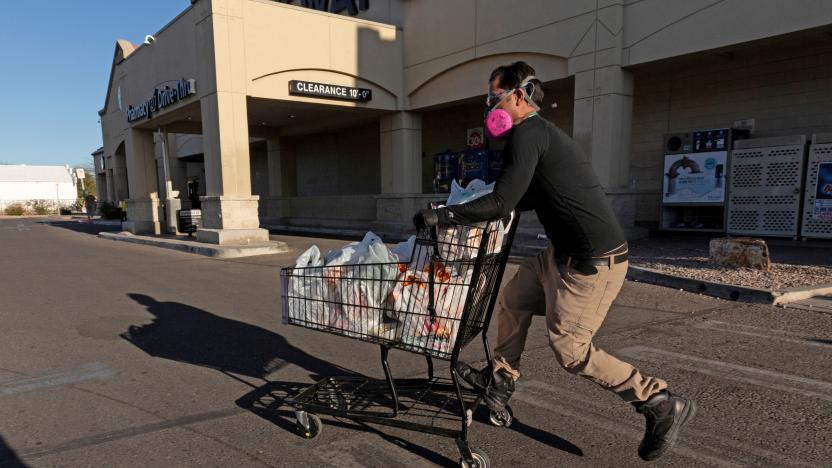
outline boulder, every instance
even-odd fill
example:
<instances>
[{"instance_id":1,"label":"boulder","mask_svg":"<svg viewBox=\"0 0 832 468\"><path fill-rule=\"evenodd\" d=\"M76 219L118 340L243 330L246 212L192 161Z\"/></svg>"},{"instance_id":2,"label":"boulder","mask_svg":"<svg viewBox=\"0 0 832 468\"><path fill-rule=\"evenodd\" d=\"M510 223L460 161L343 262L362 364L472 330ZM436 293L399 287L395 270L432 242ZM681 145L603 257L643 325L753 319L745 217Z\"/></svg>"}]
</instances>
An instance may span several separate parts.
<instances>
[{"instance_id":1,"label":"boulder","mask_svg":"<svg viewBox=\"0 0 832 468\"><path fill-rule=\"evenodd\" d=\"M709 250L710 261L722 265L727 265L737 267L744 267L766 271L771 271L771 262L768 248L766 242L760 239L739 237L737 238L715 238L710 241Z\"/></svg>"}]
</instances>

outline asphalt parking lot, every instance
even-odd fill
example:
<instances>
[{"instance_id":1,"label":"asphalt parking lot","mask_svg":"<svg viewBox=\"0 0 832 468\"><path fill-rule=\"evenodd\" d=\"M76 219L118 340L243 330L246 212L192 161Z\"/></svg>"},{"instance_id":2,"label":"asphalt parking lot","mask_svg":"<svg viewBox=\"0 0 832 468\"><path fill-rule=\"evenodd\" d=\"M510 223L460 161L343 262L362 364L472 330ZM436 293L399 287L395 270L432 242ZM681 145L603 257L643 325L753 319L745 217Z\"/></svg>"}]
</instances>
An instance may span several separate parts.
<instances>
[{"instance_id":1,"label":"asphalt parking lot","mask_svg":"<svg viewBox=\"0 0 832 468\"><path fill-rule=\"evenodd\" d=\"M281 399L321 377L349 372L381 377L378 349L372 345L280 324L279 271L313 242L326 249L344 244L342 240L281 236L291 246L287 254L229 260L216 260L152 247L113 242L95 237L98 227L58 218L0 218L0 430L0 466L223 466L454 466L459 459L452 439L324 417L324 431L313 441L295 435L293 414ZM597 345L670 382L672 390L695 399L700 407L677 449L651 466L831 466L832 449L832 315L811 310L741 304L628 281L597 338ZM516 420L510 429L491 427L480 411L471 427L471 446L487 452L494 466L640 466L635 450L643 430L643 418L615 396L559 369L549 349L543 323L535 321L524 358L524 374L512 404ZM397 375L419 375L425 365L420 357L394 351L391 360ZM466 358L482 359L473 348Z\"/></svg>"}]
</instances>

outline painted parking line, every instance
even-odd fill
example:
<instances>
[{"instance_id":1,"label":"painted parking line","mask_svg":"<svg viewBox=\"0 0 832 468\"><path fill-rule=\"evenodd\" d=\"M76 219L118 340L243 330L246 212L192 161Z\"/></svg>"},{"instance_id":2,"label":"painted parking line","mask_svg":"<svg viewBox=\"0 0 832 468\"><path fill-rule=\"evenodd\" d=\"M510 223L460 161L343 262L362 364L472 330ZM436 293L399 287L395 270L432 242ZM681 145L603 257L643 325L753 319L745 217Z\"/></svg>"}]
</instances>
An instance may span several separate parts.
<instances>
[{"instance_id":1,"label":"painted parking line","mask_svg":"<svg viewBox=\"0 0 832 468\"><path fill-rule=\"evenodd\" d=\"M549 411L574 420L583 422L609 433L620 435L634 441L640 440L643 429L634 425L622 422L599 413L600 408L594 408L590 410L586 407L579 409L573 408L563 402L563 396L565 392L555 394L551 385L537 381L527 381L519 380L518 385L518 391L514 393L513 400L522 402L531 406ZM680 443L674 448L674 452L684 457L707 465L723 467L740 467L745 465L730 461L715 455L710 455L694 449ZM582 399L580 403L586 403Z\"/></svg>"},{"instance_id":2,"label":"painted parking line","mask_svg":"<svg viewBox=\"0 0 832 468\"><path fill-rule=\"evenodd\" d=\"M828 382L759 368L751 367L714 360L642 346L634 346L616 350L617 355L629 358L663 363L680 369L711 376L726 380L730 380L754 385L774 390L787 392L820 399L827 401L832 401L832 383Z\"/></svg>"},{"instance_id":3,"label":"painted parking line","mask_svg":"<svg viewBox=\"0 0 832 468\"><path fill-rule=\"evenodd\" d=\"M107 379L113 377L113 373L103 362L94 362L81 365L75 368L59 371L34 377L26 377L0 383L0 396L4 396L35 391L47 388L79 383L85 381Z\"/></svg>"},{"instance_id":4,"label":"painted parking line","mask_svg":"<svg viewBox=\"0 0 832 468\"><path fill-rule=\"evenodd\" d=\"M550 383L523 379L517 382L518 390L513 394L513 399L535 407L551 411L574 420L585 422L608 432L617 434L638 441L642 435L643 427L629 424L608 416L608 408L604 403L579 395L568 389L554 386ZM775 461L781 466L793 466L800 467L813 465L794 456L789 456L735 440L717 433L700 431L686 425L683 432L684 436L673 450L677 454L712 466L749 466L751 458L755 457L763 461ZM726 454L732 455L726 458Z\"/></svg>"},{"instance_id":5,"label":"painted parking line","mask_svg":"<svg viewBox=\"0 0 832 468\"><path fill-rule=\"evenodd\" d=\"M779 341L787 343L813 347L818 347L832 349L832 345L822 342L812 341L798 334L780 330L775 330L745 325L712 320L707 320L695 325L695 328L710 330L728 333L762 338Z\"/></svg>"}]
</instances>

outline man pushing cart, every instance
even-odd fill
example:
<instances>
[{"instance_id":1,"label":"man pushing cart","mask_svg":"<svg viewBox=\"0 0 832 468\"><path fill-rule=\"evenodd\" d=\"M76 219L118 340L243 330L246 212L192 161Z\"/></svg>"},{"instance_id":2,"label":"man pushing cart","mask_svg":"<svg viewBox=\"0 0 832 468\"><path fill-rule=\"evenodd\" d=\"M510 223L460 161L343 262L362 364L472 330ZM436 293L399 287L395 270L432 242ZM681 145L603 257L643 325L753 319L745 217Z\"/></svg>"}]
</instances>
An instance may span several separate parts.
<instances>
[{"instance_id":1,"label":"man pushing cart","mask_svg":"<svg viewBox=\"0 0 832 468\"><path fill-rule=\"evenodd\" d=\"M655 460L675 445L681 428L692 419L696 408L693 401L668 392L666 381L647 375L593 345L592 340L623 284L627 269L628 244L586 155L569 136L537 114L544 93L529 64L518 62L495 69L490 76L485 121L486 132L491 139L506 139L502 171L491 193L463 204L422 210L413 219L419 231L410 262L289 268L282 271L284 319L287 323L380 344L385 381L351 377L327 377L293 398L299 431L305 437L315 437L322 427L315 413L341 416L455 437L463 466L488 467L488 458L482 451L469 449L467 432L473 410L483 401L489 407L491 423L507 427L513 418L508 403L520 374L519 363L533 315L545 315L551 347L559 364L568 371L589 379L630 403L646 418L646 430L637 452L643 460ZM524 263L503 292L498 309L498 344L492 357L486 334L518 220L517 212L535 210L552 245ZM389 349L401 349L427 356L427 379L393 379L388 360ZM480 333L488 364L480 371L459 361L459 353ZM450 379L435 376L432 358L450 360ZM430 423L411 422L419 416ZM441 424L458 423L458 429Z\"/></svg>"}]
</instances>

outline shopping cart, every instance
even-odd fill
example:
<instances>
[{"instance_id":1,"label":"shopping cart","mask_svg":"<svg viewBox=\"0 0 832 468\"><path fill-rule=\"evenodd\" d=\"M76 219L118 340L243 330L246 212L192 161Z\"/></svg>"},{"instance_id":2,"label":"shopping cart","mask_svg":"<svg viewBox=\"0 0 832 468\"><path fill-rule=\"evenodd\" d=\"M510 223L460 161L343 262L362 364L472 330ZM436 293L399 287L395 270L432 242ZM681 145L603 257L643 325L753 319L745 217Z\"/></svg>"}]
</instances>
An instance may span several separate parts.
<instances>
[{"instance_id":1,"label":"shopping cart","mask_svg":"<svg viewBox=\"0 0 832 468\"><path fill-rule=\"evenodd\" d=\"M283 323L354 338L379 345L385 380L351 376L328 376L286 400L296 411L297 430L302 437L315 438L322 429L320 414L397 427L454 438L459 449L461 466L485 468L490 464L484 451L469 449L468 430L474 412L483 399L483 390L462 388L456 368L461 350L481 334L486 357L490 365L492 357L486 333L518 223L516 214L513 219L496 220L472 226L442 226L418 230L410 263L382 263L281 269ZM387 356L392 348L425 355L427 363L427 378L395 379L391 372ZM511 408L489 414L491 424L508 427L512 419ZM433 358L450 361L450 378L435 376Z\"/></svg>"}]
</instances>

